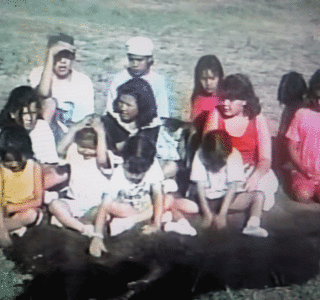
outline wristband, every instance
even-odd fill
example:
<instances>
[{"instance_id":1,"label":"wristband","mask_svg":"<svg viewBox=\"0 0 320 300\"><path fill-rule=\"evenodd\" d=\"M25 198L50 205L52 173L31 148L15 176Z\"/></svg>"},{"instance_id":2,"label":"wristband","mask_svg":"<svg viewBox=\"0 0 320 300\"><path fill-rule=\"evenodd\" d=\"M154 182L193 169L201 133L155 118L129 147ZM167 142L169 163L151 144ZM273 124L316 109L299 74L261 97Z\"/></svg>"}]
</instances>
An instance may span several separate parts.
<instances>
[{"instance_id":1,"label":"wristband","mask_svg":"<svg viewBox=\"0 0 320 300\"><path fill-rule=\"evenodd\" d=\"M95 233L91 236L96 237L102 239L104 239L104 235L101 233Z\"/></svg>"}]
</instances>

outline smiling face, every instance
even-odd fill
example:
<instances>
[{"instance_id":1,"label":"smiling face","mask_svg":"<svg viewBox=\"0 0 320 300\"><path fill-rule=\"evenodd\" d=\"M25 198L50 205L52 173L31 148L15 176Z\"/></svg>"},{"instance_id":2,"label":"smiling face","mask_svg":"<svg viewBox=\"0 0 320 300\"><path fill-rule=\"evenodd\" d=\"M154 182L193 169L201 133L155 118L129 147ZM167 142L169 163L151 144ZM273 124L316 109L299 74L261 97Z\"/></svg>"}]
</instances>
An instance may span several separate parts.
<instances>
[{"instance_id":1,"label":"smiling face","mask_svg":"<svg viewBox=\"0 0 320 300\"><path fill-rule=\"evenodd\" d=\"M246 105L246 101L244 100L232 100L226 99L222 101L222 111L225 116L230 118L231 117L242 115L244 114L244 106Z\"/></svg>"},{"instance_id":2,"label":"smiling face","mask_svg":"<svg viewBox=\"0 0 320 300\"><path fill-rule=\"evenodd\" d=\"M149 66L150 58L146 56L142 56L130 54L128 54L129 66L130 69L134 74L139 75L140 75L145 72L149 69Z\"/></svg>"},{"instance_id":3,"label":"smiling face","mask_svg":"<svg viewBox=\"0 0 320 300\"><path fill-rule=\"evenodd\" d=\"M54 57L54 64L53 71L58 78L63 79L68 77L71 72L74 59L74 53L73 53L69 51L65 50L60 52Z\"/></svg>"},{"instance_id":4,"label":"smiling face","mask_svg":"<svg viewBox=\"0 0 320 300\"><path fill-rule=\"evenodd\" d=\"M137 102L135 97L131 95L126 94L122 94L120 97L118 104L119 112L120 117L123 122L130 123L134 121L135 121L139 114Z\"/></svg>"},{"instance_id":5,"label":"smiling face","mask_svg":"<svg viewBox=\"0 0 320 300\"><path fill-rule=\"evenodd\" d=\"M203 89L206 93L211 94L215 94L217 91L219 82L219 78L218 74L213 73L212 70L208 69L204 70L203 70L200 76L200 81Z\"/></svg>"}]
</instances>

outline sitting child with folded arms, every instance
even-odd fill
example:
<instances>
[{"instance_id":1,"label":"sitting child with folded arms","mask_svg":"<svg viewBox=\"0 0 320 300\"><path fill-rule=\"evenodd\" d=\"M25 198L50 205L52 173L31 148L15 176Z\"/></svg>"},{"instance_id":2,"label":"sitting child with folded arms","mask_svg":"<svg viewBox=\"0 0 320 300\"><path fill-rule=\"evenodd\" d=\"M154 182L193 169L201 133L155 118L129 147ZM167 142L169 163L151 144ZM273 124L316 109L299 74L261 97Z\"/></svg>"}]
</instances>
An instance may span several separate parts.
<instances>
[{"instance_id":1,"label":"sitting child with folded arms","mask_svg":"<svg viewBox=\"0 0 320 300\"><path fill-rule=\"evenodd\" d=\"M243 187L246 180L244 172L244 166L240 152L232 146L230 135L225 130L212 130L206 134L198 151L197 151L192 165L191 178L197 185L200 209L203 215L205 226L210 226L212 221L218 229L223 228L227 226L227 215L229 210L242 211L250 207L250 216L246 226L241 233L261 237L268 237L268 232L259 226L264 202L264 197L263 193L258 191L246 192ZM209 201L215 210L220 207L217 214L211 211Z\"/></svg>"},{"instance_id":2,"label":"sitting child with folded arms","mask_svg":"<svg viewBox=\"0 0 320 300\"><path fill-rule=\"evenodd\" d=\"M69 186L65 195L59 199L51 201L49 209L53 216L50 223L59 226L63 225L72 229L79 231L83 234L91 237L94 233L94 222L97 209L101 203L102 194L109 181L109 171L112 172L112 167L111 162L114 157L111 152L107 150L105 135L103 124L98 116L93 115L89 115L79 122L74 124L58 145L58 153L61 158L65 158L71 167L71 172Z\"/></svg>"},{"instance_id":3,"label":"sitting child with folded arms","mask_svg":"<svg viewBox=\"0 0 320 300\"><path fill-rule=\"evenodd\" d=\"M104 197L103 202L100 206L96 220L95 229L96 234L91 243L89 251L91 255L98 257L101 256L102 251L107 252L106 248L103 241L104 237L104 229L106 222L111 218L113 218L110 224L110 234L115 235L131 228L137 223L152 218L151 225L146 225L143 229L143 233L148 234L160 230L163 205L162 184L164 176L158 161L155 159L156 149L153 143L148 139L140 134L129 138L126 142L122 151L123 165L117 166L114 170Z\"/></svg>"},{"instance_id":4,"label":"sitting child with folded arms","mask_svg":"<svg viewBox=\"0 0 320 300\"><path fill-rule=\"evenodd\" d=\"M0 166L1 201L0 205L0 246L8 246L12 244L9 233L15 233L22 236L27 229L26 227L35 224L39 224L43 215L40 208L42 204L43 196L43 181L41 167L33 158L32 146L30 138L26 130L21 127L6 127L1 131L0 140L1 147L0 152L1 161Z\"/></svg>"}]
</instances>

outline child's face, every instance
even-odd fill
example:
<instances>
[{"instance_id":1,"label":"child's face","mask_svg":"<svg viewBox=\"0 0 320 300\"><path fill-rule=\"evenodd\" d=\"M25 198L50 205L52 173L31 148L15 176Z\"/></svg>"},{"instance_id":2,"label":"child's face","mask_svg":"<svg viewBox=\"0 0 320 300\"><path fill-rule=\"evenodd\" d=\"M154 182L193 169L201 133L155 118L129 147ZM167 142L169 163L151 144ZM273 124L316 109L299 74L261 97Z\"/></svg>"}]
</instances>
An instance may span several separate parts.
<instances>
[{"instance_id":1,"label":"child's face","mask_svg":"<svg viewBox=\"0 0 320 300\"><path fill-rule=\"evenodd\" d=\"M212 70L208 69L204 70L203 70L200 76L200 80L203 90L207 93L212 94L216 93L218 88L219 78L217 74L212 72Z\"/></svg>"},{"instance_id":2,"label":"child's face","mask_svg":"<svg viewBox=\"0 0 320 300\"><path fill-rule=\"evenodd\" d=\"M234 100L224 99L222 102L222 108L223 114L227 117L232 117L240 115L242 115L244 111L244 106L246 105L246 101L244 100Z\"/></svg>"},{"instance_id":3,"label":"child's face","mask_svg":"<svg viewBox=\"0 0 320 300\"><path fill-rule=\"evenodd\" d=\"M17 161L15 157L10 153L6 153L6 154L2 163L5 168L9 169L13 172L18 172L24 170L26 165L27 160L23 157L22 157L21 161Z\"/></svg>"},{"instance_id":4,"label":"child's face","mask_svg":"<svg viewBox=\"0 0 320 300\"><path fill-rule=\"evenodd\" d=\"M79 141L77 145L77 149L78 153L84 157L84 159L89 159L97 156L96 146L95 146L93 141L89 140L81 140L83 141Z\"/></svg>"},{"instance_id":5,"label":"child's face","mask_svg":"<svg viewBox=\"0 0 320 300\"><path fill-rule=\"evenodd\" d=\"M149 63L150 59L148 57L144 56L135 55L131 54L128 54L129 66L130 70L137 75L140 75L145 72L149 69Z\"/></svg>"},{"instance_id":6,"label":"child's face","mask_svg":"<svg viewBox=\"0 0 320 300\"><path fill-rule=\"evenodd\" d=\"M126 163L123 165L124 169L124 174L127 180L135 184L136 184L140 183L143 179L146 173L147 172L143 172L138 174L129 172L127 164Z\"/></svg>"},{"instance_id":7,"label":"child's face","mask_svg":"<svg viewBox=\"0 0 320 300\"><path fill-rule=\"evenodd\" d=\"M28 132L32 131L35 127L37 122L38 112L37 108L37 104L38 103L34 102L29 105L30 106L23 107L21 118L20 120L20 111L17 111L11 114L11 117L16 120L16 122L23 126Z\"/></svg>"},{"instance_id":8,"label":"child's face","mask_svg":"<svg viewBox=\"0 0 320 300\"><path fill-rule=\"evenodd\" d=\"M123 122L129 123L135 121L139 114L137 102L134 96L125 94L122 94L118 103L120 117Z\"/></svg>"},{"instance_id":9,"label":"child's face","mask_svg":"<svg viewBox=\"0 0 320 300\"><path fill-rule=\"evenodd\" d=\"M54 58L54 65L53 70L54 72L57 76L58 77L62 79L68 77L72 69L73 62L74 58L74 53L70 53L72 52L66 50L59 52Z\"/></svg>"}]
</instances>

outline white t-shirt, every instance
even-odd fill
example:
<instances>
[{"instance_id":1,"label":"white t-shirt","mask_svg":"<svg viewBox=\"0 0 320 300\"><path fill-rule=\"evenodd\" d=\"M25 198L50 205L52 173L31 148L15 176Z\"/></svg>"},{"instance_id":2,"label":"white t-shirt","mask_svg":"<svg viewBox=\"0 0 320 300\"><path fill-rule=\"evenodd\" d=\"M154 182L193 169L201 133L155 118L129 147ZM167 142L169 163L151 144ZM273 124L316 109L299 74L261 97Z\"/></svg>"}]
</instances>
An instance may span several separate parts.
<instances>
[{"instance_id":1,"label":"white t-shirt","mask_svg":"<svg viewBox=\"0 0 320 300\"><path fill-rule=\"evenodd\" d=\"M70 102L74 104L74 107L72 117L72 122L77 122L85 117L86 115L94 113L94 93L93 86L92 82L88 76L75 70L72 70L71 79L60 79L53 75L52 83L51 96L57 100L58 104L58 108L62 108L66 105L65 102ZM30 75L30 83L33 88L39 85L41 78L43 67L40 67L33 69Z\"/></svg>"},{"instance_id":2,"label":"white t-shirt","mask_svg":"<svg viewBox=\"0 0 320 300\"><path fill-rule=\"evenodd\" d=\"M87 212L91 207L98 206L101 204L102 195L106 189L110 186L109 180L97 166L96 158L84 159L84 157L77 152L77 143L72 143L67 152L66 160L71 166L71 172L68 192L67 195L74 200L67 201L74 216L81 216ZM111 151L107 151L111 162L112 167L109 172L111 175L113 167L116 163L117 157L115 157ZM118 162L122 162L121 157Z\"/></svg>"},{"instance_id":3,"label":"white t-shirt","mask_svg":"<svg viewBox=\"0 0 320 300\"><path fill-rule=\"evenodd\" d=\"M33 152L34 152L34 156L39 162L44 163L58 163L59 159L57 154L55 141L53 133L48 124L45 120L38 119L35 127L29 134L31 139Z\"/></svg>"},{"instance_id":4,"label":"white t-shirt","mask_svg":"<svg viewBox=\"0 0 320 300\"><path fill-rule=\"evenodd\" d=\"M166 86L165 81L163 76L151 70L148 73L140 77L145 80L149 83L153 91L156 100L157 110L158 116L168 118L169 116L169 112L168 95ZM127 69L126 69L116 74L109 88L107 96L107 105L105 113L109 112L113 115L113 102L117 96L117 89L118 87L132 78Z\"/></svg>"},{"instance_id":5,"label":"white t-shirt","mask_svg":"<svg viewBox=\"0 0 320 300\"><path fill-rule=\"evenodd\" d=\"M112 200L123 202L128 202L132 201L134 204L133 206L139 210L140 208L137 206L144 206L144 203L139 203L144 200L146 194L149 195L151 194L151 185L161 182L164 180L163 172L157 159L156 158L154 162L145 175L141 182L137 184L127 180L124 173L123 165L119 165L114 169L113 174L110 180L110 183L104 192L110 196Z\"/></svg>"},{"instance_id":6,"label":"white t-shirt","mask_svg":"<svg viewBox=\"0 0 320 300\"><path fill-rule=\"evenodd\" d=\"M192 165L190 180L197 182L205 182L206 184L205 192L206 198L210 199L214 199L219 198L225 195L228 189L228 184L235 182L245 182L246 178L245 178L243 161L240 153L237 149L233 148L232 152L228 157L226 165L217 172L213 172L206 169L199 156L201 150L198 150L195 155Z\"/></svg>"}]
</instances>

